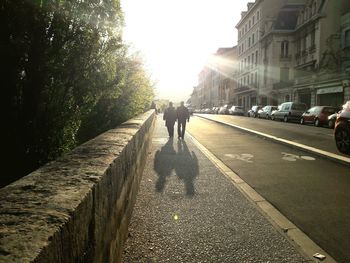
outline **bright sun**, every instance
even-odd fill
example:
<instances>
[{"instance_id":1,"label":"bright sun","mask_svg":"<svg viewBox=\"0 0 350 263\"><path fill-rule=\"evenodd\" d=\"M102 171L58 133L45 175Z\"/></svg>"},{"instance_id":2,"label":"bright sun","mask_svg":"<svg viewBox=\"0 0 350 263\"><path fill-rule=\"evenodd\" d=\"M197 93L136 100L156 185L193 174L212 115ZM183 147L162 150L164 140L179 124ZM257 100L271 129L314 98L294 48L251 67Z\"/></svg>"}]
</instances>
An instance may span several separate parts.
<instances>
[{"instance_id":1,"label":"bright sun","mask_svg":"<svg viewBox=\"0 0 350 263\"><path fill-rule=\"evenodd\" d=\"M237 44L237 35L235 27L240 17L240 12L246 8L247 1L217 0L208 0L204 1L198 0L147 0L121 0L122 8L124 10L126 26L124 33L124 39L132 44L144 55L147 67L156 83L157 93L158 98L170 99L174 101L187 100L198 81L198 74L205 64L211 53L215 52L220 47L231 47Z\"/></svg>"}]
</instances>

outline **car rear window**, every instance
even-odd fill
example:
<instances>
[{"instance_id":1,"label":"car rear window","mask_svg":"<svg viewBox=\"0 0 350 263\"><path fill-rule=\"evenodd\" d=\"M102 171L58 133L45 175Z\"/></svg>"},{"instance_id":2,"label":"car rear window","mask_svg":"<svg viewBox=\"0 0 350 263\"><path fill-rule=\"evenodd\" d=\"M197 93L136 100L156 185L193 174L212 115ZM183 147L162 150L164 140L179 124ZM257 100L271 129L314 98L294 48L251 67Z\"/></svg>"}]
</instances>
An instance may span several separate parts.
<instances>
[{"instance_id":1,"label":"car rear window","mask_svg":"<svg viewBox=\"0 0 350 263\"><path fill-rule=\"evenodd\" d=\"M293 105L292 103L292 109L295 110L305 111L306 109L306 105L304 104L298 104L294 103Z\"/></svg>"},{"instance_id":2,"label":"car rear window","mask_svg":"<svg viewBox=\"0 0 350 263\"><path fill-rule=\"evenodd\" d=\"M326 107L325 107L322 112L325 113L329 114L333 114L337 112L337 109L336 108Z\"/></svg>"}]
</instances>

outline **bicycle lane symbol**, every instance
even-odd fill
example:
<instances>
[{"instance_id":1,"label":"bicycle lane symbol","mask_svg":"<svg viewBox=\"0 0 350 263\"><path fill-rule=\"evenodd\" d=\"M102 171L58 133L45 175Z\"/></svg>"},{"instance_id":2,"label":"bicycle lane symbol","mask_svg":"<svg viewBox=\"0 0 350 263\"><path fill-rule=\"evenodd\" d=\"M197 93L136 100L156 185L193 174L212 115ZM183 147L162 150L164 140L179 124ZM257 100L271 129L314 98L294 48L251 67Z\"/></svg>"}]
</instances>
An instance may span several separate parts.
<instances>
[{"instance_id":1,"label":"bicycle lane symbol","mask_svg":"<svg viewBox=\"0 0 350 263\"><path fill-rule=\"evenodd\" d=\"M284 152L281 152L282 156L282 159L286 161L294 162L298 160L314 161L317 160L313 157L309 156L305 156L301 155L302 156L297 155Z\"/></svg>"},{"instance_id":2,"label":"bicycle lane symbol","mask_svg":"<svg viewBox=\"0 0 350 263\"><path fill-rule=\"evenodd\" d=\"M225 156L230 158L235 159L249 163L253 163L252 158L253 160L254 155L250 154L249 154L243 153L245 154L225 154Z\"/></svg>"}]
</instances>

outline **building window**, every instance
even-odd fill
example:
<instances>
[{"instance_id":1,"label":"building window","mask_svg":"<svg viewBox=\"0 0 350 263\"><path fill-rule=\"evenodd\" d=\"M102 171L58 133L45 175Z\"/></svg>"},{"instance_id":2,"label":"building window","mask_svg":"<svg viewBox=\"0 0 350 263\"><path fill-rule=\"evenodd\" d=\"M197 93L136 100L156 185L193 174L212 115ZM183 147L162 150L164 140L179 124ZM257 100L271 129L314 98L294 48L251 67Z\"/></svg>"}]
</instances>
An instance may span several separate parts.
<instances>
[{"instance_id":1,"label":"building window","mask_svg":"<svg viewBox=\"0 0 350 263\"><path fill-rule=\"evenodd\" d=\"M302 11L300 16L301 18L301 23L305 22L304 21L304 12Z\"/></svg>"},{"instance_id":2,"label":"building window","mask_svg":"<svg viewBox=\"0 0 350 263\"><path fill-rule=\"evenodd\" d=\"M247 24L245 24L245 32L247 32Z\"/></svg>"},{"instance_id":3,"label":"building window","mask_svg":"<svg viewBox=\"0 0 350 263\"><path fill-rule=\"evenodd\" d=\"M316 12L316 1L315 1L312 6L312 14L313 16Z\"/></svg>"},{"instance_id":4,"label":"building window","mask_svg":"<svg viewBox=\"0 0 350 263\"><path fill-rule=\"evenodd\" d=\"M305 35L302 40L302 50L305 51L306 51L306 46L307 40L306 35Z\"/></svg>"},{"instance_id":5,"label":"building window","mask_svg":"<svg viewBox=\"0 0 350 263\"><path fill-rule=\"evenodd\" d=\"M281 58L286 58L288 57L289 49L289 42L287 41L282 41L281 44Z\"/></svg>"},{"instance_id":6,"label":"building window","mask_svg":"<svg viewBox=\"0 0 350 263\"><path fill-rule=\"evenodd\" d=\"M315 35L316 31L315 33L315 27L311 32L311 46L314 46L315 44Z\"/></svg>"},{"instance_id":7,"label":"building window","mask_svg":"<svg viewBox=\"0 0 350 263\"><path fill-rule=\"evenodd\" d=\"M251 37L249 37L248 40L248 47L252 46L251 45Z\"/></svg>"},{"instance_id":8,"label":"building window","mask_svg":"<svg viewBox=\"0 0 350 263\"><path fill-rule=\"evenodd\" d=\"M252 62L251 64L255 63L254 62L254 54L253 52L251 56Z\"/></svg>"},{"instance_id":9,"label":"building window","mask_svg":"<svg viewBox=\"0 0 350 263\"><path fill-rule=\"evenodd\" d=\"M345 30L345 40L344 45L345 43L344 47L346 48L349 48L350 46L350 30L349 28L346 32Z\"/></svg>"},{"instance_id":10,"label":"building window","mask_svg":"<svg viewBox=\"0 0 350 263\"><path fill-rule=\"evenodd\" d=\"M249 30L251 27L251 20L249 20Z\"/></svg>"},{"instance_id":11,"label":"building window","mask_svg":"<svg viewBox=\"0 0 350 263\"><path fill-rule=\"evenodd\" d=\"M250 66L250 56L248 56L248 66Z\"/></svg>"},{"instance_id":12,"label":"building window","mask_svg":"<svg viewBox=\"0 0 350 263\"><path fill-rule=\"evenodd\" d=\"M258 76L256 71L255 73L255 84L259 83L258 82Z\"/></svg>"},{"instance_id":13,"label":"building window","mask_svg":"<svg viewBox=\"0 0 350 263\"><path fill-rule=\"evenodd\" d=\"M255 58L255 63L257 66L258 62L258 51L256 51Z\"/></svg>"},{"instance_id":14,"label":"building window","mask_svg":"<svg viewBox=\"0 0 350 263\"><path fill-rule=\"evenodd\" d=\"M280 70L280 82L285 82L289 81L289 68L283 67L281 67Z\"/></svg>"},{"instance_id":15,"label":"building window","mask_svg":"<svg viewBox=\"0 0 350 263\"><path fill-rule=\"evenodd\" d=\"M261 12L257 11L257 20L261 19L260 18L260 13Z\"/></svg>"},{"instance_id":16,"label":"building window","mask_svg":"<svg viewBox=\"0 0 350 263\"><path fill-rule=\"evenodd\" d=\"M252 37L252 45L254 45L255 39L255 34L253 32Z\"/></svg>"},{"instance_id":17,"label":"building window","mask_svg":"<svg viewBox=\"0 0 350 263\"><path fill-rule=\"evenodd\" d=\"M296 46L297 50L297 53L300 53L301 51L301 39L299 38L298 37Z\"/></svg>"},{"instance_id":18,"label":"building window","mask_svg":"<svg viewBox=\"0 0 350 263\"><path fill-rule=\"evenodd\" d=\"M247 83L249 86L250 82L250 75L248 73L247 79Z\"/></svg>"},{"instance_id":19,"label":"building window","mask_svg":"<svg viewBox=\"0 0 350 263\"><path fill-rule=\"evenodd\" d=\"M254 26L255 23L255 14L252 18L252 22Z\"/></svg>"}]
</instances>

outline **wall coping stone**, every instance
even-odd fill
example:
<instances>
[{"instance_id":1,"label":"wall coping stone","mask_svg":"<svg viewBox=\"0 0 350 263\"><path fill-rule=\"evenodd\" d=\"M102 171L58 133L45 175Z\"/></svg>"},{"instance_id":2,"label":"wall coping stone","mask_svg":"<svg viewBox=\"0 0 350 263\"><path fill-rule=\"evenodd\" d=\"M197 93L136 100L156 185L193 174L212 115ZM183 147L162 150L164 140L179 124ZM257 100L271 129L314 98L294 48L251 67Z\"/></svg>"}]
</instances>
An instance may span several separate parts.
<instances>
[{"instance_id":1,"label":"wall coping stone","mask_svg":"<svg viewBox=\"0 0 350 263\"><path fill-rule=\"evenodd\" d=\"M0 262L97 262L96 259L107 260L111 262L117 262L114 255L108 255L110 248L101 248L101 242L108 231L115 232L114 227L121 224L122 219L114 219L123 211L117 208L117 201L123 205L124 213L127 208L128 197L121 197L122 193L130 194L132 184L140 182L133 178L135 173L142 173L142 163L146 157L145 150L149 143L155 116L153 109L118 126L77 147L70 153L44 166L0 190ZM107 222L112 222L113 226L109 226ZM130 195L137 195L134 191ZM102 251L95 251L97 247ZM100 252L104 255L96 255Z\"/></svg>"}]
</instances>

